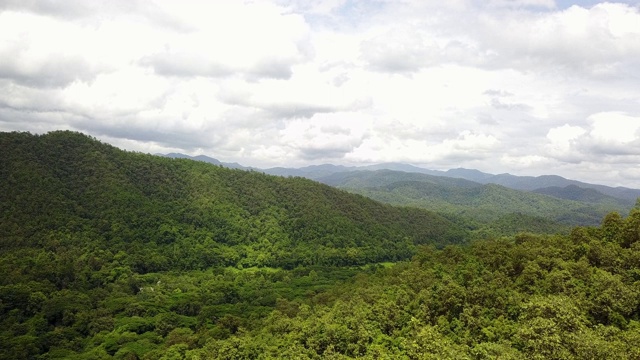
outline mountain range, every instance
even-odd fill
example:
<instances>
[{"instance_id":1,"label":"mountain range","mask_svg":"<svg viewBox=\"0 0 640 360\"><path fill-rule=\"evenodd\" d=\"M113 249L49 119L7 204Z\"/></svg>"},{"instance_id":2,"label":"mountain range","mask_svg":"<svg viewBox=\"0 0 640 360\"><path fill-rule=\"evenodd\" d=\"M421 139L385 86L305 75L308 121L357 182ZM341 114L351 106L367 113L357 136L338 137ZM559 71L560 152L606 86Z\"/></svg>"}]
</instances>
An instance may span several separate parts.
<instances>
[{"instance_id":1,"label":"mountain range","mask_svg":"<svg viewBox=\"0 0 640 360\"><path fill-rule=\"evenodd\" d=\"M389 170L468 180L480 184L497 184L511 189L535 192L565 199L577 200L575 196L576 187L582 189L592 189L605 196L622 200L627 204L632 205L640 196L640 189L636 189L624 187L612 187L604 185L588 183L564 178L556 175L528 176L519 176L506 173L502 174L490 174L475 169L457 168L444 171L427 169L403 163L385 163L363 166L346 166L329 164L315 165L297 168L276 167L263 169L243 166L237 163L225 163L213 158L203 155L193 156L177 153L170 153L162 156L177 158L186 158L210 163L230 168L260 171L268 174L282 176L298 176L321 181L332 174L356 171L366 171ZM601 196L596 193L590 192L592 198Z\"/></svg>"},{"instance_id":2,"label":"mountain range","mask_svg":"<svg viewBox=\"0 0 640 360\"><path fill-rule=\"evenodd\" d=\"M455 217L461 216L482 223L475 229L499 228L502 234L505 229L504 222L511 224L511 233L526 230L535 223L537 232L562 232L558 226L562 224L566 226L565 230L577 225L597 225L608 212L628 213L640 196L640 190L621 187L612 187L571 180L559 176L549 175L535 177L485 173L478 170L459 168L446 171L431 170L400 163L387 163L365 166L346 166L327 164L295 168L280 167L264 169L244 167L236 163L226 164L207 156L191 157L181 154L169 154L165 156L186 158L238 169L250 170L285 177L303 177L394 205L417 207L435 211Z\"/></svg>"},{"instance_id":3,"label":"mountain range","mask_svg":"<svg viewBox=\"0 0 640 360\"><path fill-rule=\"evenodd\" d=\"M58 130L47 134L0 133L0 275L0 360L9 359L375 359L528 359L640 359L640 293L638 271L640 249L640 207L633 208L626 217L611 211L600 222L593 217L626 201L589 188L549 186L531 191L514 190L501 185L431 174L400 164L384 164L363 169L326 165L294 170L317 180L296 176L274 176L258 170L124 151L79 133ZM598 226L568 228L574 223Z\"/></svg>"}]
</instances>

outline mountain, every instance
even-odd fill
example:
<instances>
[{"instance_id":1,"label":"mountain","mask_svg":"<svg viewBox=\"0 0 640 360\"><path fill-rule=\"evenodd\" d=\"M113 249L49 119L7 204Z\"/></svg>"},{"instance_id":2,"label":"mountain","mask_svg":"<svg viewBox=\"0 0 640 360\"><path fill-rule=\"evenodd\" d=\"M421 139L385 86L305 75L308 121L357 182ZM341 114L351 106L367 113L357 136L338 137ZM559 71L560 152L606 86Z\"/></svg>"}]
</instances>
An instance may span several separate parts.
<instances>
[{"instance_id":1,"label":"mountain","mask_svg":"<svg viewBox=\"0 0 640 360\"><path fill-rule=\"evenodd\" d=\"M616 213L607 214L600 227L576 228L566 235L506 234L526 228L546 231L554 225L537 217L516 213L501 215L491 224L502 235L469 242L469 221L416 208L394 207L301 177L287 178L217 166L204 162L127 152L81 134L61 130L43 135L0 132L0 359L325 359L475 359L570 358L639 359L640 303L638 280L640 209L636 208L625 218ZM370 189L419 201L423 193L435 194L454 205L467 204L475 195L478 207L495 200L506 207L524 206L529 195L558 199L465 180L394 171L343 173L343 183L376 185ZM594 194L572 189L580 198Z\"/></svg>"},{"instance_id":2,"label":"mountain","mask_svg":"<svg viewBox=\"0 0 640 360\"><path fill-rule=\"evenodd\" d=\"M317 181L333 186L346 188L369 187L376 187L389 185L401 181L415 181L436 184L446 186L453 186L465 188L472 188L481 186L481 184L468 180L431 175L420 173L388 170L375 170L367 171L363 170L355 171L334 173L327 176L316 178Z\"/></svg>"},{"instance_id":3,"label":"mountain","mask_svg":"<svg viewBox=\"0 0 640 360\"><path fill-rule=\"evenodd\" d=\"M533 190L532 192L551 196L558 198L596 204L607 204L622 207L629 207L633 206L635 202L630 200L626 200L604 194L592 188L583 188L573 184L563 187L553 186L551 187L541 188Z\"/></svg>"},{"instance_id":4,"label":"mountain","mask_svg":"<svg viewBox=\"0 0 640 360\"><path fill-rule=\"evenodd\" d=\"M458 168L445 171L431 170L403 163L385 163L363 166L345 166L328 164L316 165L298 168L291 168L279 167L264 169L250 168L244 167L236 163L222 163L215 159L201 155L194 157L182 154L172 153L163 156L195 159L231 168L261 171L267 174L282 176L304 177L314 180L318 180L339 173L355 171L367 171L388 170L422 174L451 178L463 179L483 184L495 184L518 190L534 192L537 190L552 187L558 187L562 188L572 185L585 189L593 189L607 196L622 200L626 204L635 202L640 196L640 189L634 189L622 187L611 187L603 185L593 184L568 179L555 175L545 175L536 177L530 176L518 176L505 173L496 175L473 169ZM552 192L547 195L565 198L557 192Z\"/></svg>"},{"instance_id":5,"label":"mountain","mask_svg":"<svg viewBox=\"0 0 640 360\"><path fill-rule=\"evenodd\" d=\"M214 265L295 267L300 264L363 263L401 259L411 256L414 245L428 243L441 245L464 240L464 230L436 213L417 209L397 208L302 178L285 178L216 166L203 162L125 152L78 133L54 132L42 136L19 133L0 133L2 180L0 190L0 241L3 249L49 243L61 237L69 237L73 242L91 238L97 247L126 251L133 267L141 272L163 269L176 262L185 268L203 268ZM150 248L164 249L159 255L146 257Z\"/></svg>"},{"instance_id":6,"label":"mountain","mask_svg":"<svg viewBox=\"0 0 640 360\"><path fill-rule=\"evenodd\" d=\"M494 175L482 172L474 169L457 168L455 169L451 169L445 172L444 172L443 176L451 177L456 178L460 178L468 180L485 184L486 183L491 181L487 181L492 178Z\"/></svg>"},{"instance_id":7,"label":"mountain","mask_svg":"<svg viewBox=\"0 0 640 360\"><path fill-rule=\"evenodd\" d=\"M170 153L166 154L155 154L157 155L172 158L188 159L198 161L204 162L233 169L251 170L253 168L243 166L237 163L228 163L222 162L214 158L209 157L204 155L190 156L185 154L179 153Z\"/></svg>"},{"instance_id":8,"label":"mountain","mask_svg":"<svg viewBox=\"0 0 640 360\"><path fill-rule=\"evenodd\" d=\"M368 171L385 170L400 171L404 172L425 174L437 176L444 176L446 172L435 170L431 170L407 164L399 163L383 163L379 164L358 167L357 170L370 170Z\"/></svg>"},{"instance_id":9,"label":"mountain","mask_svg":"<svg viewBox=\"0 0 640 360\"><path fill-rule=\"evenodd\" d=\"M483 184L465 179L386 170L377 171L357 171L336 173L319 179L318 181L395 205L412 206L475 219L488 226L497 221L505 222L505 216L510 215L510 222L517 222L524 225L531 222L532 230L523 225L517 228L523 231L532 231L541 228L540 224L545 224L549 230L556 232L560 230L557 226L550 226L557 223L570 226L583 225L598 225L603 217L608 213L614 211L625 214L631 209L633 203L604 195L592 189L582 189L575 186L545 193L540 193L521 191L490 183ZM521 219L516 221L513 214L520 214ZM574 196L569 196L569 190L573 190ZM497 228L504 229L506 225L502 224Z\"/></svg>"},{"instance_id":10,"label":"mountain","mask_svg":"<svg viewBox=\"0 0 640 360\"><path fill-rule=\"evenodd\" d=\"M532 191L552 187L558 187L562 188L573 185L585 189L592 189L608 196L631 202L635 202L640 196L640 189L633 189L622 187L611 187L603 185L593 184L568 179L555 175L546 175L534 177L532 176L517 176L509 174L503 174L493 175L472 170L464 171L448 171L447 176L457 177L478 182L485 184L491 183L500 185L517 190Z\"/></svg>"},{"instance_id":11,"label":"mountain","mask_svg":"<svg viewBox=\"0 0 640 360\"><path fill-rule=\"evenodd\" d=\"M317 178L327 176L331 174L354 170L356 168L329 164L324 164L322 165L315 165L298 168L290 168L278 167L259 170L267 174L288 177L303 177L316 180Z\"/></svg>"}]
</instances>

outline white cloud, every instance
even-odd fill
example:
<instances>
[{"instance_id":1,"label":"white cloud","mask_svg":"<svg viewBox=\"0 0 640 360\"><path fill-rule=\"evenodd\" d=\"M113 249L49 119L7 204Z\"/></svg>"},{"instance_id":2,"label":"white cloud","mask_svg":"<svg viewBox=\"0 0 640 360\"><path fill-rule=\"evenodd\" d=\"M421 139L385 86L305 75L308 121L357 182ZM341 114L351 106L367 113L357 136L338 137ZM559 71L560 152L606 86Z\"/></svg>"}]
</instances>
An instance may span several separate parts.
<instances>
[{"instance_id":1,"label":"white cloud","mask_svg":"<svg viewBox=\"0 0 640 360\"><path fill-rule=\"evenodd\" d=\"M638 131L640 128L640 117L635 117L620 113L614 112L606 112L592 115L589 119L591 126L591 130L589 134L592 139L598 142L605 143L614 143L625 144L640 139L640 134Z\"/></svg>"},{"instance_id":2,"label":"white cloud","mask_svg":"<svg viewBox=\"0 0 640 360\"><path fill-rule=\"evenodd\" d=\"M174 33L166 39L163 49L142 59L142 64L152 66L158 74L180 76L209 76L213 77L243 74L251 78L271 78L288 79L292 73L291 66L304 60L313 54L308 42L308 28L302 17L295 14L285 13L285 9L265 3L207 2L193 2L187 7L184 3L164 2L165 11L171 14L186 25L194 27L193 31L182 33Z\"/></svg>"},{"instance_id":3,"label":"white cloud","mask_svg":"<svg viewBox=\"0 0 640 360\"><path fill-rule=\"evenodd\" d=\"M589 181L633 185L640 151L639 128L640 9L619 2L566 6L567 1L535 0L378 1L374 2L334 0L312 2L290 0L226 2L113 0L107 1L0 1L0 130L25 130L41 132L56 129L78 129L132 150L197 152L254 166L302 165L323 162L349 163L403 161L439 168L466 166L492 172L557 173Z\"/></svg>"},{"instance_id":4,"label":"white cloud","mask_svg":"<svg viewBox=\"0 0 640 360\"><path fill-rule=\"evenodd\" d=\"M295 155L305 160L313 160L334 161L340 159L360 146L368 135L367 124L359 121L355 118L350 119L348 114L337 115L318 114L309 119L299 119L289 122L284 129L280 131L281 145L292 149Z\"/></svg>"},{"instance_id":5,"label":"white cloud","mask_svg":"<svg viewBox=\"0 0 640 360\"><path fill-rule=\"evenodd\" d=\"M549 142L547 145L547 156L560 160L563 160L569 162L580 162L582 158L581 154L576 151L575 152L576 140L586 133L585 129L579 126L573 126L566 124L562 126L550 129L546 137Z\"/></svg>"},{"instance_id":6,"label":"white cloud","mask_svg":"<svg viewBox=\"0 0 640 360\"><path fill-rule=\"evenodd\" d=\"M479 36L481 47L495 51L498 64L524 69L547 71L564 76L570 76L580 72L592 76L623 76L631 64L638 64L640 52L640 39L638 35L640 19L640 11L627 5L611 3L603 3L590 8L573 6L563 11L533 15L529 14L516 14L506 19L493 16L480 16L480 28L484 33ZM496 64L486 64L492 67Z\"/></svg>"}]
</instances>

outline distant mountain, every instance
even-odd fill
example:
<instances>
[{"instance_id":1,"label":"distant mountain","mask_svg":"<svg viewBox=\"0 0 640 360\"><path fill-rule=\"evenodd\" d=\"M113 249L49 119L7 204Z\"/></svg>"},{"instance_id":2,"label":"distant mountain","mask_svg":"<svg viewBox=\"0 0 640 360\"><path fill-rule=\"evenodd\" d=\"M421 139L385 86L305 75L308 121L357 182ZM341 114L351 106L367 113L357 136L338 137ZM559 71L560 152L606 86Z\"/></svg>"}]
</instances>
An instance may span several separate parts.
<instances>
[{"instance_id":1,"label":"distant mountain","mask_svg":"<svg viewBox=\"0 0 640 360\"><path fill-rule=\"evenodd\" d=\"M632 203L608 196L591 189L582 189L574 185L566 189L559 188L555 190L548 188L547 194L512 189L496 184L483 184L465 179L386 170L358 171L336 173L316 180L321 182L367 196L379 201L397 205L418 207L472 218L485 224L497 221L508 214L522 214L519 221L513 216L507 219L512 222L529 221L534 218L547 220L536 220L536 225L554 222L572 226L579 225L598 225L603 217L608 213L614 211L625 214L632 208ZM503 219L500 228L506 227Z\"/></svg>"},{"instance_id":2,"label":"distant mountain","mask_svg":"<svg viewBox=\"0 0 640 360\"><path fill-rule=\"evenodd\" d=\"M486 183L487 180L494 176L494 175L482 172L474 169L457 168L455 169L451 169L445 172L443 176L465 179L481 183Z\"/></svg>"},{"instance_id":3,"label":"distant mountain","mask_svg":"<svg viewBox=\"0 0 640 360\"><path fill-rule=\"evenodd\" d=\"M358 167L357 170L368 170L372 171L381 170L386 170L399 171L411 173L417 173L438 176L446 176L446 172L435 170L431 170L414 166L412 165L400 163L384 163L378 164Z\"/></svg>"},{"instance_id":4,"label":"distant mountain","mask_svg":"<svg viewBox=\"0 0 640 360\"><path fill-rule=\"evenodd\" d=\"M179 153L169 153L167 154L156 154L158 155L171 158L176 158L189 159L208 163L221 166L232 169L250 170L253 168L243 166L237 163L228 163L222 162L217 159L209 157L204 155L190 156L185 154Z\"/></svg>"},{"instance_id":5,"label":"distant mountain","mask_svg":"<svg viewBox=\"0 0 640 360\"><path fill-rule=\"evenodd\" d=\"M431 175L423 173L396 171L384 169L386 170L367 171L363 170L335 173L324 177L315 178L318 181L333 186L346 188L373 187L387 186L399 182L408 182L412 181L428 183L450 187L473 188L482 186L482 184L464 179Z\"/></svg>"},{"instance_id":6,"label":"distant mountain","mask_svg":"<svg viewBox=\"0 0 640 360\"><path fill-rule=\"evenodd\" d=\"M557 175L527 176L520 176L508 174L502 174L494 175L471 169L453 169L445 172L445 176L449 176L478 182L482 184L498 184L512 189L538 192L537 190L554 187L563 188L571 185L586 189L593 189L605 195L630 202L635 202L640 196L640 189L633 189L622 187L614 187L587 183L580 181L567 179ZM566 195L562 195L557 191L550 191L548 195L554 196L564 199Z\"/></svg>"},{"instance_id":7,"label":"distant mountain","mask_svg":"<svg viewBox=\"0 0 640 360\"><path fill-rule=\"evenodd\" d=\"M568 179L555 175L544 175L535 177L529 176L519 176L508 174L500 174L487 177L485 176L472 176L462 173L454 174L458 177L486 184L491 183L500 185L518 190L533 191L540 189L552 187L558 187L563 188L572 185L587 189L594 189L605 195L633 202L640 196L640 189L633 189L622 187L611 187L603 185L593 184Z\"/></svg>"},{"instance_id":8,"label":"distant mountain","mask_svg":"<svg viewBox=\"0 0 640 360\"><path fill-rule=\"evenodd\" d=\"M249 168L236 163L223 163L217 160L203 155L192 157L187 155L171 153L163 156L178 158L187 158L211 163L229 168L260 171L270 175L303 177L324 182L329 181L327 177L340 173L356 171L369 171L388 170L429 175L450 178L463 179L482 184L495 184L518 190L542 193L562 199L571 199L566 197L572 195L564 195L557 191L537 191L546 188L565 188L571 185L584 189L593 189L606 196L623 200L624 205L630 202L635 203L636 199L640 198L640 189L634 189L623 187L613 187L572 180L556 175L528 176L518 176L506 173L497 175L483 172L475 169L456 168L445 171L431 170L403 163L386 163L363 166L345 166L328 164L316 165L298 168L292 168L278 167L265 169Z\"/></svg>"},{"instance_id":9,"label":"distant mountain","mask_svg":"<svg viewBox=\"0 0 640 360\"><path fill-rule=\"evenodd\" d=\"M609 204L619 206L633 206L634 201L617 198L612 196L606 195L592 188L583 188L573 184L565 187L561 187L555 186L537 189L536 189L531 192L552 196L558 198L598 204Z\"/></svg>"},{"instance_id":10,"label":"distant mountain","mask_svg":"<svg viewBox=\"0 0 640 360\"><path fill-rule=\"evenodd\" d=\"M279 167L264 169L259 170L267 174L281 176L296 176L303 177L315 180L315 179L337 173L355 170L357 167L347 167L338 165L326 164L315 165L299 168L289 168Z\"/></svg>"}]
</instances>

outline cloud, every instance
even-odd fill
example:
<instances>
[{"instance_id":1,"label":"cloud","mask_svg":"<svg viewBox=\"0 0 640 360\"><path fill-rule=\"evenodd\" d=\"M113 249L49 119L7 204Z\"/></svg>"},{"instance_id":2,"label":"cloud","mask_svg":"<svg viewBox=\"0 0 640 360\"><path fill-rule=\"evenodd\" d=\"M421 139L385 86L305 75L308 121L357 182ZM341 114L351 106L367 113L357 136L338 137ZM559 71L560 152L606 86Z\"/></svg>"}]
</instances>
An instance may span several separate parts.
<instances>
[{"instance_id":1,"label":"cloud","mask_svg":"<svg viewBox=\"0 0 640 360\"><path fill-rule=\"evenodd\" d=\"M489 0L487 5L490 7L496 7L500 8L503 7L512 8L533 7L549 9L555 9L556 5L554 0Z\"/></svg>"},{"instance_id":2,"label":"cloud","mask_svg":"<svg viewBox=\"0 0 640 360\"><path fill-rule=\"evenodd\" d=\"M426 67L436 65L436 58L440 56L441 50L432 38L418 29L409 27L405 28L397 27L393 27L384 33L364 41L361 46L362 57L374 71L378 71L392 73L411 73L416 72Z\"/></svg>"},{"instance_id":3,"label":"cloud","mask_svg":"<svg viewBox=\"0 0 640 360\"><path fill-rule=\"evenodd\" d=\"M82 44L82 39L75 34L75 29L71 26L62 25L55 21L18 13L4 12L0 14L0 78L9 79L18 84L34 87L63 87L77 80L89 81L95 77L97 71L101 68L101 64L92 64L77 46Z\"/></svg>"},{"instance_id":4,"label":"cloud","mask_svg":"<svg viewBox=\"0 0 640 360\"><path fill-rule=\"evenodd\" d=\"M157 74L167 76L197 76L214 77L243 75L251 79L269 78L288 79L292 74L291 67L309 58L314 53L308 42L308 28L303 18L296 14L286 13L284 8L264 3L207 2L209 3L196 2L188 6L167 6L166 11L177 10L173 13L177 20L197 26L194 31L171 33L165 40L163 49L141 59L140 65L152 67Z\"/></svg>"},{"instance_id":5,"label":"cloud","mask_svg":"<svg viewBox=\"0 0 640 360\"><path fill-rule=\"evenodd\" d=\"M578 163L588 161L601 163L605 162L634 163L640 156L640 117L618 112L603 112L589 116L583 126L571 126L567 124L549 130L548 134L547 155L561 161Z\"/></svg>"},{"instance_id":6,"label":"cloud","mask_svg":"<svg viewBox=\"0 0 640 360\"><path fill-rule=\"evenodd\" d=\"M547 134L548 144L546 145L547 153L546 151L547 156L563 161L574 163L578 163L582 161L583 157L575 148L576 144L576 140L586 133L585 129L579 126L573 126L566 124L562 126L550 129Z\"/></svg>"},{"instance_id":7,"label":"cloud","mask_svg":"<svg viewBox=\"0 0 640 360\"><path fill-rule=\"evenodd\" d=\"M403 161L436 168L475 167L488 172L519 172L537 175L552 171L586 180L632 185L640 151L637 128L640 66L640 8L625 3L575 2L543 0L365 1L326 0L313 3L295 0L251 0L240 2L206 2L198 0L105 1L0 1L0 130L27 130L41 132L57 129L78 129L123 147L138 151L203 153L227 161L262 167L330 162L356 164L389 161Z\"/></svg>"},{"instance_id":8,"label":"cloud","mask_svg":"<svg viewBox=\"0 0 640 360\"><path fill-rule=\"evenodd\" d=\"M287 125L281 132L282 145L292 149L300 157L305 160L321 160L326 161L340 159L350 153L363 144L364 141L369 135L365 125L356 121L351 121L347 118L343 119L334 115L317 115L310 119L302 119L291 121Z\"/></svg>"},{"instance_id":9,"label":"cloud","mask_svg":"<svg viewBox=\"0 0 640 360\"><path fill-rule=\"evenodd\" d=\"M71 0L62 2L53 0L5 0L0 3L0 9L5 10L20 11L29 12L37 14L48 15L54 17L59 17L67 19L73 19L90 15L95 10L93 6L84 1L78 0Z\"/></svg>"},{"instance_id":10,"label":"cloud","mask_svg":"<svg viewBox=\"0 0 640 360\"><path fill-rule=\"evenodd\" d=\"M567 75L578 72L597 77L610 77L621 76L633 64L637 65L640 52L640 29L632 24L640 23L640 13L638 9L622 4L602 3L590 8L573 6L563 11L537 14L537 15L512 13L508 19L486 14L479 17L479 35L476 39L481 49L495 53L494 61L485 66L508 66L520 69L545 70Z\"/></svg>"},{"instance_id":11,"label":"cloud","mask_svg":"<svg viewBox=\"0 0 640 360\"><path fill-rule=\"evenodd\" d=\"M594 155L603 156L637 156L640 152L640 116L629 116L631 115L615 112L605 112L592 115L589 117L590 129L588 133L585 137L581 139L581 148Z\"/></svg>"}]
</instances>

